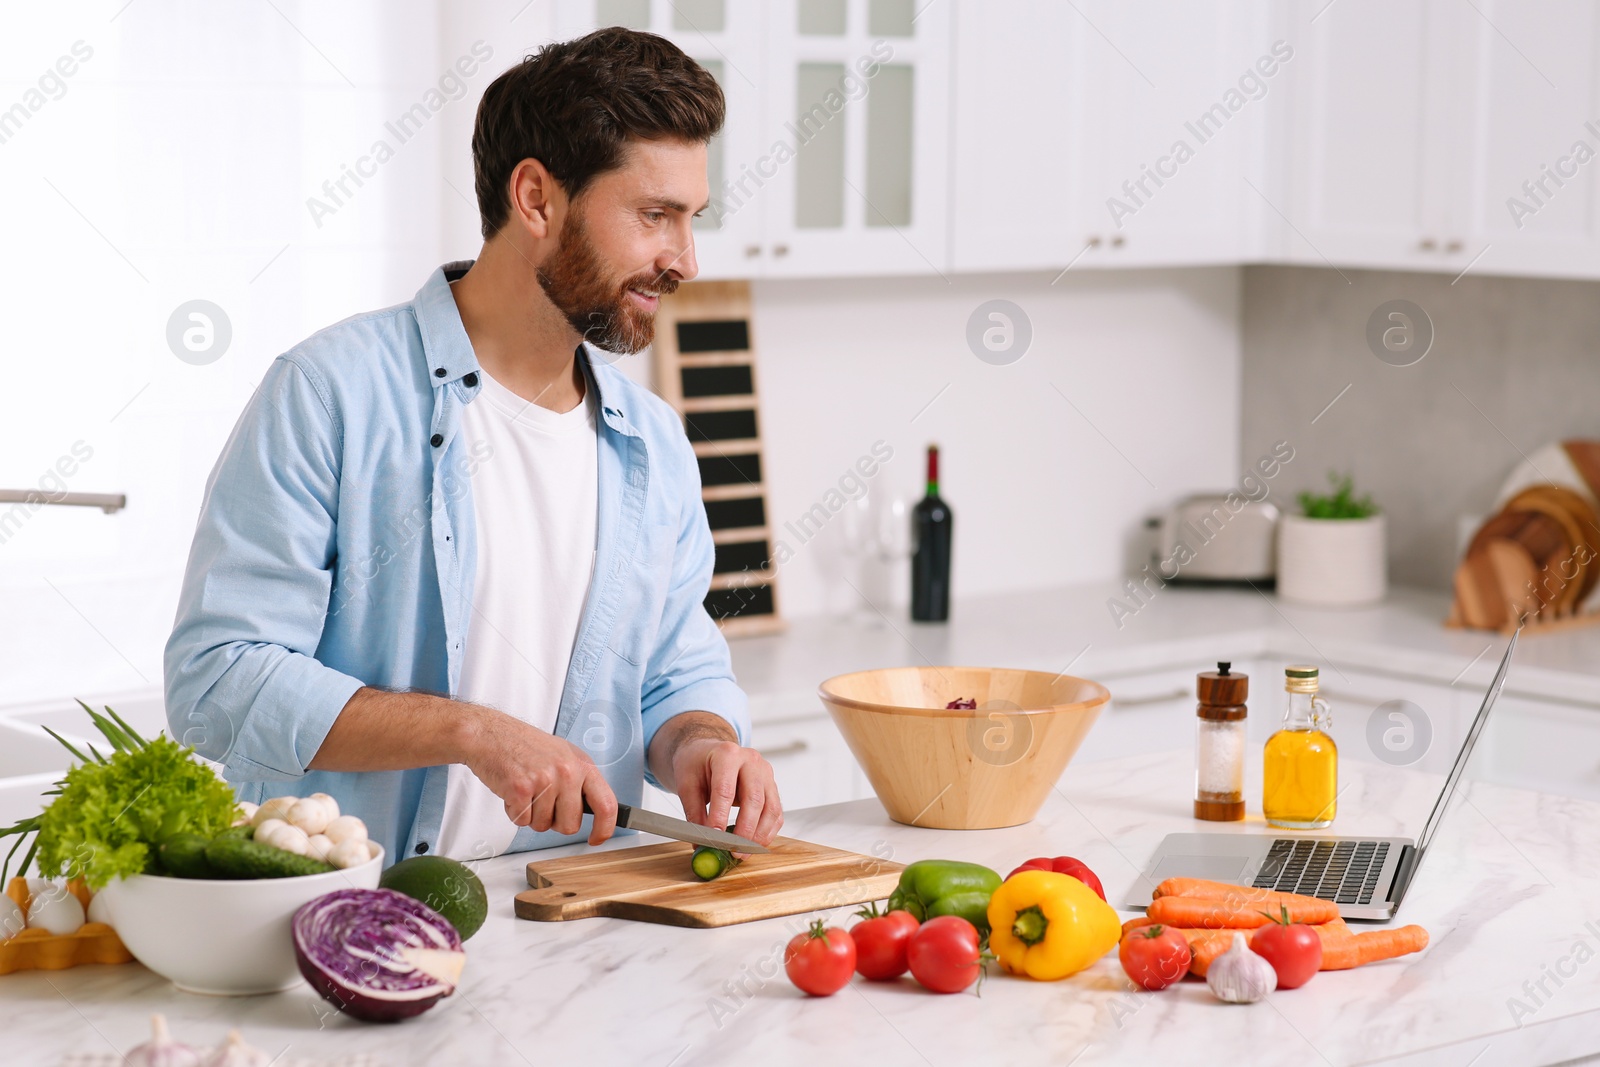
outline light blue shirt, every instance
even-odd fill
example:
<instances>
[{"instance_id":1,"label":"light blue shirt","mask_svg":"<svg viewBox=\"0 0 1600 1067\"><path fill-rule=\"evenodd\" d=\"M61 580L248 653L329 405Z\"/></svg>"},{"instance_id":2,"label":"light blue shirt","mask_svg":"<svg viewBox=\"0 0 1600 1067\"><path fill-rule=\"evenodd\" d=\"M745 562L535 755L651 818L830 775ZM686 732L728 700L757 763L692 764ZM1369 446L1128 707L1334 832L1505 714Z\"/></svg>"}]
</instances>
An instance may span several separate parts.
<instances>
[{"instance_id":1,"label":"light blue shirt","mask_svg":"<svg viewBox=\"0 0 1600 1067\"><path fill-rule=\"evenodd\" d=\"M166 708L173 735L220 764L242 800L326 792L364 821L392 862L437 846L448 767L361 773L307 770L339 713L360 686L454 694L459 686L465 642L472 640L476 534L469 472L475 458L460 433L461 413L482 388L480 369L448 285L472 264L448 263L408 303L351 318L316 334L275 360L233 431L208 481L165 663ZM640 803L647 746L666 719L693 709L719 714L748 742L748 702L733 678L727 644L703 606L713 565L713 545L701 499L698 463L672 408L584 347L579 360L599 407L596 563L565 680L554 732L590 753L622 803ZM574 836L519 830L513 852L570 843L588 834Z\"/></svg>"}]
</instances>

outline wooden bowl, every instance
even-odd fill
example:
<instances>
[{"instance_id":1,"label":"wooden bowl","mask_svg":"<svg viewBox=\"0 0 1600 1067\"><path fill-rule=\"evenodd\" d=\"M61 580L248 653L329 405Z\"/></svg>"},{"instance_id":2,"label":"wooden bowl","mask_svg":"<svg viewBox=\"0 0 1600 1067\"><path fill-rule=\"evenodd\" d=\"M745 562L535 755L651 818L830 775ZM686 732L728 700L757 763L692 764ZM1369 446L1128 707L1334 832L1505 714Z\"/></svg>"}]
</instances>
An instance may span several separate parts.
<instances>
[{"instance_id":1,"label":"wooden bowl","mask_svg":"<svg viewBox=\"0 0 1600 1067\"><path fill-rule=\"evenodd\" d=\"M892 819L903 824L946 829L985 829L1017 825L1033 819L1110 697L1103 685L1080 678L1037 671L962 667L907 667L857 672L828 679L818 688L820 697ZM975 710L948 709L947 705L958 698L977 701Z\"/></svg>"}]
</instances>

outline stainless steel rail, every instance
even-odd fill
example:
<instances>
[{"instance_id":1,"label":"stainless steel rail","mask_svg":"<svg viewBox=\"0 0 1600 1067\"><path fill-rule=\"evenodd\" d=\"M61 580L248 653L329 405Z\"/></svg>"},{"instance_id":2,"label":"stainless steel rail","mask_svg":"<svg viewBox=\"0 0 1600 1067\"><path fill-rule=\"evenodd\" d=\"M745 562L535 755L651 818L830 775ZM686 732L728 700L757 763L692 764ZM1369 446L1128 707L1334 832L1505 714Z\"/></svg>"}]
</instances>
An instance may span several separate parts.
<instances>
[{"instance_id":1,"label":"stainless steel rail","mask_svg":"<svg viewBox=\"0 0 1600 1067\"><path fill-rule=\"evenodd\" d=\"M0 504L16 504L35 503L45 505L98 507L109 515L126 507L126 494L80 493L69 493L53 494L41 489L9 490L0 488Z\"/></svg>"}]
</instances>

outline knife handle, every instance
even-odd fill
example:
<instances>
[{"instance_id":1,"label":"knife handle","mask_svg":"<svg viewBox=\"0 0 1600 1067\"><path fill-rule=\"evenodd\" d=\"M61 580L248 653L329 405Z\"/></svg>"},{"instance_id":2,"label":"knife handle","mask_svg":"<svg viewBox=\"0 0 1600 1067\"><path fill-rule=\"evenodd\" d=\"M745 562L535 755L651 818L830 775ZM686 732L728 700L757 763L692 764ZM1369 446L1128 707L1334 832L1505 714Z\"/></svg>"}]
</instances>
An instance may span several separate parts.
<instances>
[{"instance_id":1,"label":"knife handle","mask_svg":"<svg viewBox=\"0 0 1600 1067\"><path fill-rule=\"evenodd\" d=\"M618 802L617 809L616 826L626 828L632 811L631 806ZM585 795L583 802L583 813L591 815L595 814Z\"/></svg>"}]
</instances>

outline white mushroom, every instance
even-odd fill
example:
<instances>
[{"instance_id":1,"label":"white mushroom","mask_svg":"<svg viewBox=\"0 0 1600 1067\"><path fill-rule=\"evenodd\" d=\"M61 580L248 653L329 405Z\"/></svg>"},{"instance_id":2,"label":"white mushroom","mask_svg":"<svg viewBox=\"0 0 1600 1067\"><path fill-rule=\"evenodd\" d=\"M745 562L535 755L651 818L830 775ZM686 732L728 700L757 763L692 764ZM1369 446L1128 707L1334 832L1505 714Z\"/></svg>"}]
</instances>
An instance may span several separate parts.
<instances>
[{"instance_id":1,"label":"white mushroom","mask_svg":"<svg viewBox=\"0 0 1600 1067\"><path fill-rule=\"evenodd\" d=\"M354 815L342 815L329 822L323 832L331 840L336 844L349 840L364 840L368 838L368 831L363 821Z\"/></svg>"},{"instance_id":2,"label":"white mushroom","mask_svg":"<svg viewBox=\"0 0 1600 1067\"><path fill-rule=\"evenodd\" d=\"M327 857L327 861L336 867L346 869L359 866L370 861L371 857L366 840L351 839L334 846Z\"/></svg>"},{"instance_id":3,"label":"white mushroom","mask_svg":"<svg viewBox=\"0 0 1600 1067\"><path fill-rule=\"evenodd\" d=\"M232 825L236 826L252 824L259 805L246 801L240 801L236 806L237 813Z\"/></svg>"},{"instance_id":4,"label":"white mushroom","mask_svg":"<svg viewBox=\"0 0 1600 1067\"><path fill-rule=\"evenodd\" d=\"M252 822L258 829L262 822L268 819L274 819L287 820L288 814L294 805L300 798L289 796L273 798L261 804L252 817Z\"/></svg>"},{"instance_id":5,"label":"white mushroom","mask_svg":"<svg viewBox=\"0 0 1600 1067\"><path fill-rule=\"evenodd\" d=\"M329 837L323 834L312 834L308 839L309 854L314 858L327 862L329 854L335 844Z\"/></svg>"},{"instance_id":6,"label":"white mushroom","mask_svg":"<svg viewBox=\"0 0 1600 1067\"><path fill-rule=\"evenodd\" d=\"M329 820L339 817L341 813L339 807L338 802L329 794L319 792L311 794L310 799L321 801L329 810Z\"/></svg>"},{"instance_id":7,"label":"white mushroom","mask_svg":"<svg viewBox=\"0 0 1600 1067\"><path fill-rule=\"evenodd\" d=\"M288 813L287 821L308 835L319 834L323 832L331 820L330 808L320 800L313 798L305 798L296 802Z\"/></svg>"}]
</instances>

